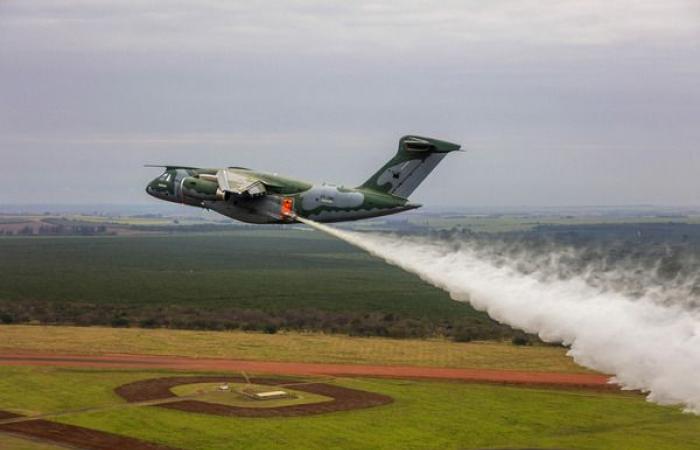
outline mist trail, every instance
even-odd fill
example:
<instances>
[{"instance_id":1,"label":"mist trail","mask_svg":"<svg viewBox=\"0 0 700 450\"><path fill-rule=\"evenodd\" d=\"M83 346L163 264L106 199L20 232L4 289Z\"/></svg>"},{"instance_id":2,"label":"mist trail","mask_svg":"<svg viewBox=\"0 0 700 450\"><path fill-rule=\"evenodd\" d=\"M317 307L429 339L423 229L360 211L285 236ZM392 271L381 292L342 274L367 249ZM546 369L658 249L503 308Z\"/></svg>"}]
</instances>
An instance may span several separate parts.
<instances>
[{"instance_id":1,"label":"mist trail","mask_svg":"<svg viewBox=\"0 0 700 450\"><path fill-rule=\"evenodd\" d=\"M419 237L345 231L300 218L302 222L363 249L389 263L397 266L448 292L453 299L469 303L477 309L485 311L495 320L538 335L546 342L562 342L570 347L569 353L579 365L613 375L611 381L627 389L637 389L647 393L648 400L665 405L675 404L683 405L686 411L700 414L700 318L695 311L682 304L668 304L658 300L672 287L651 286L632 296L623 289L614 289L612 284L597 287L589 282L590 271L561 276L549 276L547 264L538 264L536 256L522 250L509 254L501 249L493 251L467 243ZM530 268L525 274L517 266L527 264ZM644 273L632 272L643 283Z\"/></svg>"}]
</instances>

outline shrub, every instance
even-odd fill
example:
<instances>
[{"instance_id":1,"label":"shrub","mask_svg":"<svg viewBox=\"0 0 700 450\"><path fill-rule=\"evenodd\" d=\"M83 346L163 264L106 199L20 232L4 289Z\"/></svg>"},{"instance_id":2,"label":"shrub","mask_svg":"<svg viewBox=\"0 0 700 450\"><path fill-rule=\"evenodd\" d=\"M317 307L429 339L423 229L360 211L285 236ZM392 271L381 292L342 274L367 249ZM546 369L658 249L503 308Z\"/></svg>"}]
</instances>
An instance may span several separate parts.
<instances>
[{"instance_id":1,"label":"shrub","mask_svg":"<svg viewBox=\"0 0 700 450\"><path fill-rule=\"evenodd\" d=\"M157 320L153 318L147 318L140 321L139 324L142 328L155 328L159 325L158 324Z\"/></svg>"},{"instance_id":2,"label":"shrub","mask_svg":"<svg viewBox=\"0 0 700 450\"><path fill-rule=\"evenodd\" d=\"M118 328L123 328L128 327L130 323L129 319L128 319L124 317L115 317L110 321L110 325L113 327Z\"/></svg>"},{"instance_id":3,"label":"shrub","mask_svg":"<svg viewBox=\"0 0 700 450\"><path fill-rule=\"evenodd\" d=\"M511 341L513 345L522 346L526 345L530 345L530 341L527 336L519 335L513 337Z\"/></svg>"},{"instance_id":4,"label":"shrub","mask_svg":"<svg viewBox=\"0 0 700 450\"><path fill-rule=\"evenodd\" d=\"M264 333L269 334L276 334L278 330L278 329L277 325L273 324L266 324L263 329Z\"/></svg>"},{"instance_id":5,"label":"shrub","mask_svg":"<svg viewBox=\"0 0 700 450\"><path fill-rule=\"evenodd\" d=\"M472 331L468 329L464 328L460 328L453 334L452 339L455 342L469 342L473 340L474 339L474 335Z\"/></svg>"},{"instance_id":6,"label":"shrub","mask_svg":"<svg viewBox=\"0 0 700 450\"><path fill-rule=\"evenodd\" d=\"M258 324L250 322L246 322L248 323L243 324L241 328L244 331L256 331L259 329Z\"/></svg>"},{"instance_id":7,"label":"shrub","mask_svg":"<svg viewBox=\"0 0 700 450\"><path fill-rule=\"evenodd\" d=\"M14 318L11 314L5 313L4 313L0 315L0 322L2 322L4 324L10 324L14 322Z\"/></svg>"}]
</instances>

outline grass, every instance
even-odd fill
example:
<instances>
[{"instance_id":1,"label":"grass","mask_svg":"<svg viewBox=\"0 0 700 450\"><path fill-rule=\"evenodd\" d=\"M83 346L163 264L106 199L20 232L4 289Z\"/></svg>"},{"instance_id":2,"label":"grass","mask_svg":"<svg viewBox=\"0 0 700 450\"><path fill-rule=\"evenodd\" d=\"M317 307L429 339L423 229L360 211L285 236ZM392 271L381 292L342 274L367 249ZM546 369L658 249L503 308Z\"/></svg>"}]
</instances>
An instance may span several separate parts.
<instances>
[{"instance_id":1,"label":"grass","mask_svg":"<svg viewBox=\"0 0 700 450\"><path fill-rule=\"evenodd\" d=\"M417 318L429 317L435 320L467 316L487 318L465 304L452 301L447 294L396 268L387 265L342 242L309 231L264 229L259 231L245 230L203 235L10 238L0 239L0 302L43 301L138 306L180 305L211 309L232 307L274 311L296 308L311 308L328 311L381 311Z\"/></svg>"},{"instance_id":2,"label":"grass","mask_svg":"<svg viewBox=\"0 0 700 450\"><path fill-rule=\"evenodd\" d=\"M172 392L179 396L196 396L196 400L227 405L243 407L266 408L295 405L332 401L332 398L307 392L299 391L285 387L280 387L240 383L228 383L230 391L224 391L218 390L222 383L195 383L193 384L181 385L173 387ZM283 390L291 395L290 398L259 400L253 399L239 392L244 389L250 389L256 392L264 392L276 390Z\"/></svg>"},{"instance_id":3,"label":"grass","mask_svg":"<svg viewBox=\"0 0 700 450\"><path fill-rule=\"evenodd\" d=\"M119 385L149 377L165 376L158 372L142 373L116 370L100 370L60 369L33 367L0 367L0 409L24 415L34 415L61 412L71 410L112 406L124 403L113 391Z\"/></svg>"},{"instance_id":4,"label":"grass","mask_svg":"<svg viewBox=\"0 0 700 450\"><path fill-rule=\"evenodd\" d=\"M21 438L4 433L0 433L0 450L65 450L66 447L62 446L57 446L50 444L29 439Z\"/></svg>"},{"instance_id":5,"label":"grass","mask_svg":"<svg viewBox=\"0 0 700 450\"><path fill-rule=\"evenodd\" d=\"M235 448L262 449L278 448L293 449L434 449L534 447L579 449L672 450L695 449L700 438L700 417L684 414L676 407L663 407L645 402L641 396L626 394L565 391L440 382L368 379L337 379L339 385L387 394L394 398L395 403L375 408L299 418L242 418L209 416L151 407L120 407L123 402L111 393L113 388L128 380L164 376L165 372L141 371L108 371L21 367L0 367L0 409L10 406L24 410L49 410L104 406L110 404L115 408L65 414L51 418L58 421L122 434L191 450L211 450ZM61 401L50 401L57 396Z\"/></svg>"},{"instance_id":6,"label":"grass","mask_svg":"<svg viewBox=\"0 0 700 450\"><path fill-rule=\"evenodd\" d=\"M10 353L22 351L47 353L98 354L115 353L169 355L257 360L363 364L408 365L436 367L477 368L564 372L585 372L586 370L576 365L563 348L548 346L515 346L509 343L491 342L457 343L440 339L418 340L353 337L312 333L279 333L274 335L236 331L228 332L102 328L98 327L59 327L11 325L0 327L0 352Z\"/></svg>"}]
</instances>

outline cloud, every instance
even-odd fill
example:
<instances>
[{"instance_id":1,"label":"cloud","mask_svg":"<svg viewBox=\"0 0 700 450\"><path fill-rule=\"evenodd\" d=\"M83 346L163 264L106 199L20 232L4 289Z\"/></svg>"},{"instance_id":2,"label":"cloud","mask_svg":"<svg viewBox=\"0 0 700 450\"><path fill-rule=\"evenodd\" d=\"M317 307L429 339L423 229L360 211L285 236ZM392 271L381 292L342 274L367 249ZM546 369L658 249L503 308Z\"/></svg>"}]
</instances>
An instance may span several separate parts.
<instances>
[{"instance_id":1,"label":"cloud","mask_svg":"<svg viewBox=\"0 0 700 450\"><path fill-rule=\"evenodd\" d=\"M10 186L30 186L26 192L0 191L0 201L37 198L32 186L41 186L48 171L54 183L71 183L88 198L75 201L124 200L120 188L142 184L142 174L114 174L112 167L128 168L159 161L187 164L241 164L316 179L344 182L359 181L387 159L402 134L424 134L464 143L471 153L440 167L441 179L431 178L416 194L416 200L432 204L581 204L643 202L700 203L697 186L700 94L697 81L700 76L700 6L693 0L548 1L414 0L380 2L157 0L150 1L0 0L0 160L19 169L7 175ZM86 172L105 181L89 190L81 189ZM463 188L466 173L472 188ZM141 189L130 199L142 200Z\"/></svg>"},{"instance_id":2,"label":"cloud","mask_svg":"<svg viewBox=\"0 0 700 450\"><path fill-rule=\"evenodd\" d=\"M289 0L268 2L192 0L175 2L167 0L118 2L27 0L0 3L0 34L5 45L14 46L22 39L28 39L36 49L150 52L208 52L240 54L250 52L293 52L299 54L354 52L376 53L388 50L432 51L458 53L464 45L486 43L548 45L608 45L642 41L653 42L696 38L700 35L699 6L692 0L641 1L637 0L608 1L604 0L505 0L484 2L480 0L451 0L428 2L416 0L334 2Z\"/></svg>"}]
</instances>

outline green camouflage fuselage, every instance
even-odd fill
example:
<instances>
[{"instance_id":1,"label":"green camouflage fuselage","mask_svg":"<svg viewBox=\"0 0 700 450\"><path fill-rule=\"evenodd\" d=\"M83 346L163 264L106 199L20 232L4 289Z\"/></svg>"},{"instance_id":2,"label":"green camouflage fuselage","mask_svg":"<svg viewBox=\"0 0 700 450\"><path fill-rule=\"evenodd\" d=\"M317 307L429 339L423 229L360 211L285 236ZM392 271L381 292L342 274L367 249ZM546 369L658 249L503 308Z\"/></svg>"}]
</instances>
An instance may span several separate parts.
<instances>
[{"instance_id":1,"label":"green camouflage fuselage","mask_svg":"<svg viewBox=\"0 0 700 450\"><path fill-rule=\"evenodd\" d=\"M401 139L397 155L361 186L352 188L327 184L314 184L277 175L238 167L219 169L167 166L163 174L149 183L146 189L147 193L159 199L209 209L240 221L251 223L294 223L297 216L321 222L349 221L393 214L420 207L406 198L448 152L459 149L458 145L432 139L413 136L407 136Z\"/></svg>"}]
</instances>

